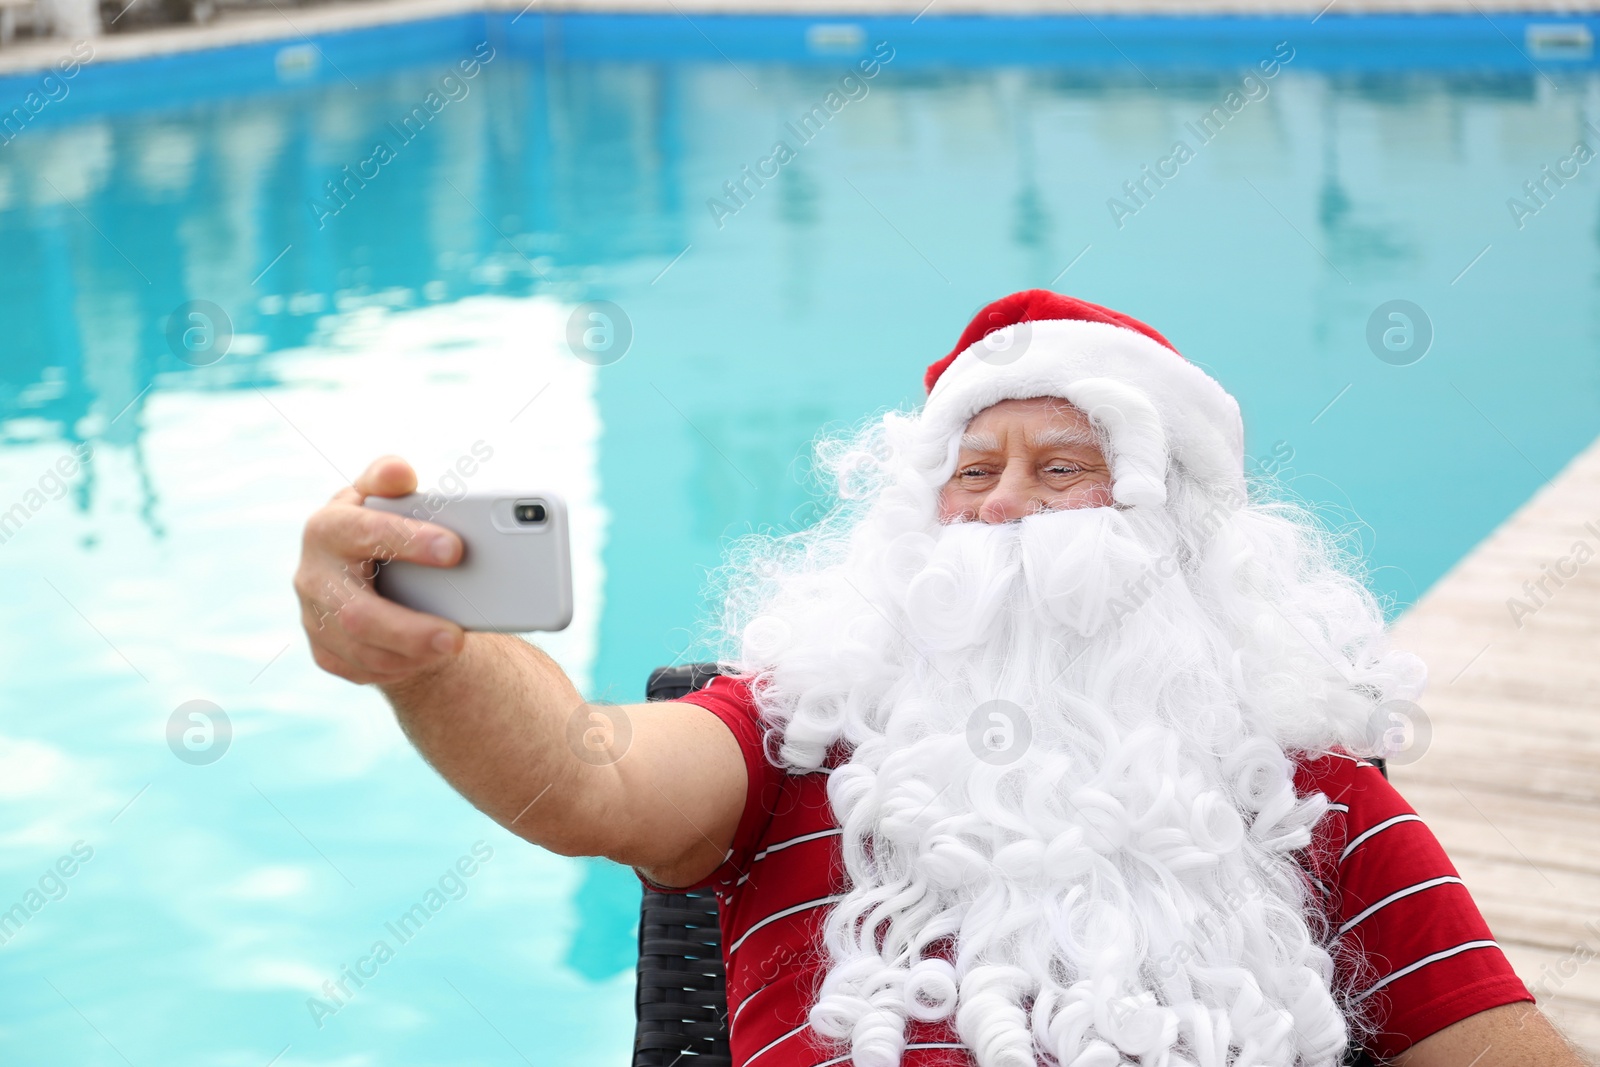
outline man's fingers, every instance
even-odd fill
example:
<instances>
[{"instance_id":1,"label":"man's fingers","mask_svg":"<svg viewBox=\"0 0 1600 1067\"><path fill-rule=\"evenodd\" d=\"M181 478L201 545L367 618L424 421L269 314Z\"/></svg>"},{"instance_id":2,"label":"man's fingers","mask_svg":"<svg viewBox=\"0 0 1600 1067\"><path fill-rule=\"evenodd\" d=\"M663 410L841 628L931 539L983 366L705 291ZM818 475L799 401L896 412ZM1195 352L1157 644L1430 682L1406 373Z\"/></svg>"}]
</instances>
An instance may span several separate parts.
<instances>
[{"instance_id":1,"label":"man's fingers","mask_svg":"<svg viewBox=\"0 0 1600 1067\"><path fill-rule=\"evenodd\" d=\"M453 532L441 526L361 506L330 505L314 513L305 528L305 547L348 561L397 559L434 566L453 566L460 558L462 548L460 538Z\"/></svg>"},{"instance_id":2,"label":"man's fingers","mask_svg":"<svg viewBox=\"0 0 1600 1067\"><path fill-rule=\"evenodd\" d=\"M439 617L407 608L370 593L354 597L339 612L343 631L353 641L353 647L341 653L355 656L361 664L371 670L384 671L397 669L399 665L393 657L415 664L459 651L464 639L464 631L454 623Z\"/></svg>"},{"instance_id":3,"label":"man's fingers","mask_svg":"<svg viewBox=\"0 0 1600 1067\"><path fill-rule=\"evenodd\" d=\"M336 674L360 682L397 680L461 650L465 634L451 622L389 603L369 593L343 604L336 612L321 616L319 608L304 604L302 608L303 624L313 636L313 650L344 665ZM441 633L444 637L442 645L433 644Z\"/></svg>"},{"instance_id":4,"label":"man's fingers","mask_svg":"<svg viewBox=\"0 0 1600 1067\"><path fill-rule=\"evenodd\" d=\"M387 497L399 497L417 490L418 480L414 470L402 457L387 455L374 460L355 480L353 488L363 496L373 495Z\"/></svg>"},{"instance_id":5,"label":"man's fingers","mask_svg":"<svg viewBox=\"0 0 1600 1067\"><path fill-rule=\"evenodd\" d=\"M374 674L338 656L326 648L313 644L312 649L313 659L317 666L331 674L357 684L383 684L390 681L399 681L405 674Z\"/></svg>"},{"instance_id":6,"label":"man's fingers","mask_svg":"<svg viewBox=\"0 0 1600 1067\"><path fill-rule=\"evenodd\" d=\"M359 507L364 499L361 493L351 484L340 488L330 499L329 503L354 505Z\"/></svg>"},{"instance_id":7,"label":"man's fingers","mask_svg":"<svg viewBox=\"0 0 1600 1067\"><path fill-rule=\"evenodd\" d=\"M360 505L365 497L371 495L386 497L402 496L415 491L417 487L417 478L414 470L402 457L387 455L374 460L352 484L341 488L330 499L330 503L338 503Z\"/></svg>"},{"instance_id":8,"label":"man's fingers","mask_svg":"<svg viewBox=\"0 0 1600 1067\"><path fill-rule=\"evenodd\" d=\"M351 584L347 589L313 590L298 576L294 585L301 602L303 624L313 643L348 661L372 671L409 670L462 650L465 631L452 621L405 607L382 597L364 585Z\"/></svg>"},{"instance_id":9,"label":"man's fingers","mask_svg":"<svg viewBox=\"0 0 1600 1067\"><path fill-rule=\"evenodd\" d=\"M403 561L433 566L454 566L464 551L459 536L442 526L362 506L366 496L395 498L417 490L417 478L414 469L398 456L385 456L373 462L351 485L343 488L305 523L301 563L293 581L316 663L326 671L359 684L396 682L463 650L466 633L453 622L407 608L379 596L372 587L373 561Z\"/></svg>"}]
</instances>

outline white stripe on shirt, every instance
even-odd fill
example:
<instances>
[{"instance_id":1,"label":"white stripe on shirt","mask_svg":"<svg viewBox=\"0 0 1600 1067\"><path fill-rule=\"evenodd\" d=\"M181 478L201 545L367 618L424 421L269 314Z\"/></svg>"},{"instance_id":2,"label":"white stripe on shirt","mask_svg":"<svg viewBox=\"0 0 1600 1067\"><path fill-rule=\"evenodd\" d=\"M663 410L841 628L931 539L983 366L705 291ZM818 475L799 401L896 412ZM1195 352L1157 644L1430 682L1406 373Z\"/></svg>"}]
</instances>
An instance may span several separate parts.
<instances>
[{"instance_id":1,"label":"white stripe on shirt","mask_svg":"<svg viewBox=\"0 0 1600 1067\"><path fill-rule=\"evenodd\" d=\"M1354 998L1354 1003L1359 1003L1388 984L1428 965L1472 949L1493 947L1498 948L1497 942L1493 940L1475 940L1429 955L1407 966L1393 972Z\"/></svg>"},{"instance_id":2,"label":"white stripe on shirt","mask_svg":"<svg viewBox=\"0 0 1600 1067\"><path fill-rule=\"evenodd\" d=\"M739 1016L747 1005L758 995L766 989L774 987L777 983L773 981L753 991L744 998L728 1020L726 1029L730 1033Z\"/></svg>"},{"instance_id":3,"label":"white stripe on shirt","mask_svg":"<svg viewBox=\"0 0 1600 1067\"><path fill-rule=\"evenodd\" d=\"M842 835L842 828L832 828L802 835L771 845L755 855L754 860L761 860L772 853L799 843L830 836Z\"/></svg>"},{"instance_id":4,"label":"white stripe on shirt","mask_svg":"<svg viewBox=\"0 0 1600 1067\"><path fill-rule=\"evenodd\" d=\"M764 1046L744 1061L745 1067L752 1063L760 1056L777 1045L804 1030L808 1024L802 1024Z\"/></svg>"},{"instance_id":5,"label":"white stripe on shirt","mask_svg":"<svg viewBox=\"0 0 1600 1067\"><path fill-rule=\"evenodd\" d=\"M834 828L798 836L772 845L755 855L752 859L752 864L765 858L772 853L796 844L832 836L842 835L842 829ZM747 871L736 881L735 885L743 885L749 878L751 873Z\"/></svg>"},{"instance_id":6,"label":"white stripe on shirt","mask_svg":"<svg viewBox=\"0 0 1600 1067\"><path fill-rule=\"evenodd\" d=\"M1443 876L1421 882L1397 891L1382 899L1342 925L1337 932L1341 936L1353 927L1383 908L1396 901L1431 888L1448 884L1463 884L1460 878L1452 876Z\"/></svg>"},{"instance_id":7,"label":"white stripe on shirt","mask_svg":"<svg viewBox=\"0 0 1600 1067\"><path fill-rule=\"evenodd\" d=\"M801 903L770 914L750 926L726 951L730 953L735 952L747 938L758 929L776 920L796 913L844 899L846 894L837 894Z\"/></svg>"},{"instance_id":8,"label":"white stripe on shirt","mask_svg":"<svg viewBox=\"0 0 1600 1067\"><path fill-rule=\"evenodd\" d=\"M1365 831L1347 844L1339 858L1340 863L1344 862L1357 847L1375 835L1395 825L1406 822L1421 822L1420 817L1413 813L1407 813L1394 816L1377 824Z\"/></svg>"}]
</instances>

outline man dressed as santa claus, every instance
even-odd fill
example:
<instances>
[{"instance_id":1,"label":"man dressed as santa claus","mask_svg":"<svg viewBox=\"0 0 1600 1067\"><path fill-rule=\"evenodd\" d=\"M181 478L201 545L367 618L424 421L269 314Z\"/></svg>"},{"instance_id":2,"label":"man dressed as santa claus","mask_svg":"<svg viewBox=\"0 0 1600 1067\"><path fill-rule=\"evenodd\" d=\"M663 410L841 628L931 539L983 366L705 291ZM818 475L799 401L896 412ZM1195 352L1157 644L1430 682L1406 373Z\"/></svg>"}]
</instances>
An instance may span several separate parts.
<instances>
[{"instance_id":1,"label":"man dressed as santa claus","mask_svg":"<svg viewBox=\"0 0 1600 1067\"><path fill-rule=\"evenodd\" d=\"M1359 1055L1416 1067L1581 1063L1534 1007L1433 836L1366 757L1381 756L1395 712L1421 696L1424 665L1389 644L1381 611L1350 561L1302 510L1249 496L1239 407L1223 388L1145 323L1088 302L1034 289L982 308L949 354L926 370L927 402L817 449L837 499L826 519L800 534L742 541L722 571L724 674L678 702L594 709L548 657L519 638L473 632L347 587L346 572L388 556L448 567L460 554L453 534L358 506L364 496L412 492L416 476L400 459L383 458L310 520L296 586L317 663L343 678L381 685L416 747L473 803L524 838L562 854L610 856L656 888L711 888L720 901L734 1067L1235 1067L1338 1065Z\"/></svg>"}]
</instances>

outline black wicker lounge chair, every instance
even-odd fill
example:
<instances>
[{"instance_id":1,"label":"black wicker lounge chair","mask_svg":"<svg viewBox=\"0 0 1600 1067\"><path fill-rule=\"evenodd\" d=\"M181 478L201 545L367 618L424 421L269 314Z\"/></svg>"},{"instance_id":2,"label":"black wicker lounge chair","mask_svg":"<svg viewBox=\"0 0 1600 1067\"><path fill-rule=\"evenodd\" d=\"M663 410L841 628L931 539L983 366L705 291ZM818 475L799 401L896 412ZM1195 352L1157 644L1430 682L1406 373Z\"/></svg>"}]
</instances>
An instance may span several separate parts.
<instances>
[{"instance_id":1,"label":"black wicker lounge chair","mask_svg":"<svg viewBox=\"0 0 1600 1067\"><path fill-rule=\"evenodd\" d=\"M717 903L711 892L659 893L646 889L641 904L637 974L635 1050L631 1067L732 1067L728 1044L725 981ZM675 699L704 686L719 672L715 663L700 663L656 669L647 682L647 700ZM1346 1060L1348 1067L1373 1067L1374 1061L1359 1049Z\"/></svg>"},{"instance_id":2,"label":"black wicker lounge chair","mask_svg":"<svg viewBox=\"0 0 1600 1067\"><path fill-rule=\"evenodd\" d=\"M660 893L645 889L641 903L636 1002L636 1031L633 1067L732 1067L728 1045L725 982L717 901L710 892ZM651 673L647 686L648 701L674 699L704 686L718 672L715 664L703 663L660 668Z\"/></svg>"}]
</instances>

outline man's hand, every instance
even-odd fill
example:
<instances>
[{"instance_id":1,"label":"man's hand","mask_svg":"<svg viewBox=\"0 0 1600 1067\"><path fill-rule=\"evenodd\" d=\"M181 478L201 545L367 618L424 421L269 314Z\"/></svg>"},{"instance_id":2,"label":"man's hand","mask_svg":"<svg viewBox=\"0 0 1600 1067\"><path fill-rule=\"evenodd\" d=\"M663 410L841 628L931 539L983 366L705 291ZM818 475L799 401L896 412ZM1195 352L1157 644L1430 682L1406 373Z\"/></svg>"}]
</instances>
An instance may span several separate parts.
<instances>
[{"instance_id":1,"label":"man's hand","mask_svg":"<svg viewBox=\"0 0 1600 1067\"><path fill-rule=\"evenodd\" d=\"M461 558L462 544L454 533L440 526L363 507L365 496L398 497L416 490L416 472L402 459L390 455L376 460L349 486L309 517L304 530L302 556L293 581L315 662L326 671L359 684L399 682L454 658L463 648L465 634L456 623L402 606L379 596L371 586L377 560L396 559L433 566L453 566Z\"/></svg>"}]
</instances>

